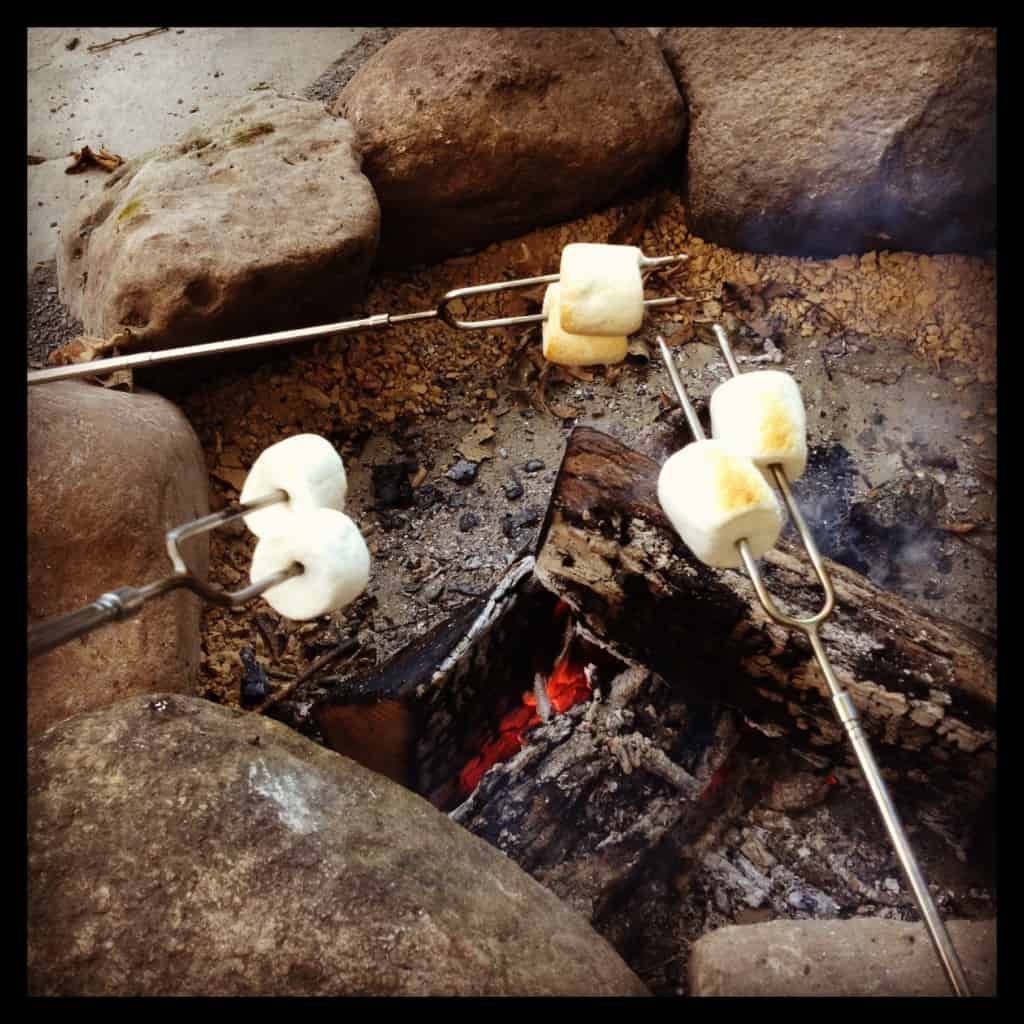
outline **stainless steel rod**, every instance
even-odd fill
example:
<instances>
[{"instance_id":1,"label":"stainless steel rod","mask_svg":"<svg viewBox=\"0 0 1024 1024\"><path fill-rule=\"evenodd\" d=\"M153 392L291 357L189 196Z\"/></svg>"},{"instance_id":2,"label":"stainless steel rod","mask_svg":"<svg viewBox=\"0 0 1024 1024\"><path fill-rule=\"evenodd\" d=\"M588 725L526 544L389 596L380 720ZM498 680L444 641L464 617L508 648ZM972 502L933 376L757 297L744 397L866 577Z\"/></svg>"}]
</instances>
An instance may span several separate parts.
<instances>
[{"instance_id":1,"label":"stainless steel rod","mask_svg":"<svg viewBox=\"0 0 1024 1024\"><path fill-rule=\"evenodd\" d=\"M391 319L386 313L362 319L276 332L242 338L109 358L27 372L27 384L34 384L75 378L84 376L103 375L121 370L184 360L200 356L264 347L351 331L386 326ZM437 315L434 310L421 314L407 314L406 318Z\"/></svg>"},{"instance_id":2,"label":"stainless steel rod","mask_svg":"<svg viewBox=\"0 0 1024 1024\"><path fill-rule=\"evenodd\" d=\"M965 997L971 994L963 967L923 875L860 723L857 710L850 695L838 683L816 628L806 630L820 669L828 684L836 714L852 746L921 914L933 946L955 995Z\"/></svg>"},{"instance_id":3,"label":"stainless steel rod","mask_svg":"<svg viewBox=\"0 0 1024 1024\"><path fill-rule=\"evenodd\" d=\"M682 408L692 432L696 440L705 440L705 435L703 429L696 412L690 401L680 378L670 351L663 337L659 334L657 339L662 359L673 385L679 403Z\"/></svg>"}]
</instances>

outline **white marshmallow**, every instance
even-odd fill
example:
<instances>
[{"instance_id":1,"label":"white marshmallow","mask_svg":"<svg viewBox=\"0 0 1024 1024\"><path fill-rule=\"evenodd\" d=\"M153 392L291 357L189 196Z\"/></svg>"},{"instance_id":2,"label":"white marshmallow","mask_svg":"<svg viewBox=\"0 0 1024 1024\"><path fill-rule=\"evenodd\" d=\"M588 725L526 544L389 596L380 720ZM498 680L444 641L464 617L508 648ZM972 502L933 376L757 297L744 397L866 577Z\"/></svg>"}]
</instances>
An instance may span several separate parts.
<instances>
[{"instance_id":1,"label":"white marshmallow","mask_svg":"<svg viewBox=\"0 0 1024 1024\"><path fill-rule=\"evenodd\" d=\"M807 463L806 414L799 387L794 379L784 372L767 370L741 374L727 381L714 390L710 403L712 435L733 453L749 457L767 473L767 466L781 463L789 480L797 480L803 475Z\"/></svg>"},{"instance_id":2,"label":"white marshmallow","mask_svg":"<svg viewBox=\"0 0 1024 1024\"><path fill-rule=\"evenodd\" d=\"M542 349L544 357L552 363L568 366L583 366L619 363L627 356L628 344L625 336L615 337L570 334L562 328L560 320L560 291L558 283L550 284L545 293L542 311L546 318L542 326Z\"/></svg>"},{"instance_id":3,"label":"white marshmallow","mask_svg":"<svg viewBox=\"0 0 1024 1024\"><path fill-rule=\"evenodd\" d=\"M639 262L642 250L632 246L574 243L563 247L560 268L560 327L568 334L607 337L625 336L639 330L644 316L643 285Z\"/></svg>"},{"instance_id":4,"label":"white marshmallow","mask_svg":"<svg viewBox=\"0 0 1024 1024\"><path fill-rule=\"evenodd\" d=\"M663 510L680 536L696 557L709 566L720 568L735 568L743 564L736 544L739 539L747 539L753 557L759 558L776 544L784 523L782 509L774 491L751 460L729 453L718 441L709 439L691 443L670 457L663 466L658 479L658 498Z\"/></svg>"},{"instance_id":5,"label":"white marshmallow","mask_svg":"<svg viewBox=\"0 0 1024 1024\"><path fill-rule=\"evenodd\" d=\"M278 489L288 492L288 499L247 515L243 518L249 529L259 537L279 533L291 533L292 518L297 512L317 508L330 508L339 512L343 510L347 489L347 479L341 458L329 441L315 434L297 434L264 450L255 461L247 477L240 495L240 502L245 503L263 497Z\"/></svg>"},{"instance_id":6,"label":"white marshmallow","mask_svg":"<svg viewBox=\"0 0 1024 1024\"><path fill-rule=\"evenodd\" d=\"M369 550L357 526L349 517L334 509L320 508L293 513L287 531L261 538L256 545L250 571L250 581L256 582L297 562L303 566L304 572L268 589L262 596L280 614L294 620L312 619L347 605L362 593L368 582L370 566Z\"/></svg>"}]
</instances>

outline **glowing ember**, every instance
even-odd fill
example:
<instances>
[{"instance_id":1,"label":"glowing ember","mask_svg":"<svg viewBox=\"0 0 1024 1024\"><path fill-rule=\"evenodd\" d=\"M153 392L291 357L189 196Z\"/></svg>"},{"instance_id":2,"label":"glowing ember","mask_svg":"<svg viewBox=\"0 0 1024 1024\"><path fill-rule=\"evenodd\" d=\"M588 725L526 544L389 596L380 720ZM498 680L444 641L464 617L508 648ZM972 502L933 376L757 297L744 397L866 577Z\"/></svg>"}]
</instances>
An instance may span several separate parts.
<instances>
[{"instance_id":1,"label":"glowing ember","mask_svg":"<svg viewBox=\"0 0 1024 1024\"><path fill-rule=\"evenodd\" d=\"M497 737L484 744L479 754L464 767L459 778L460 793L462 797L468 796L476 787L485 773L494 765L508 760L522 748L526 732L542 721L536 707L537 699L533 693L525 693L523 697L523 705L509 712L500 723ZM552 709L556 713L563 713L581 701L589 699L591 692L590 682L582 665L572 663L566 656L556 663L545 687Z\"/></svg>"}]
</instances>

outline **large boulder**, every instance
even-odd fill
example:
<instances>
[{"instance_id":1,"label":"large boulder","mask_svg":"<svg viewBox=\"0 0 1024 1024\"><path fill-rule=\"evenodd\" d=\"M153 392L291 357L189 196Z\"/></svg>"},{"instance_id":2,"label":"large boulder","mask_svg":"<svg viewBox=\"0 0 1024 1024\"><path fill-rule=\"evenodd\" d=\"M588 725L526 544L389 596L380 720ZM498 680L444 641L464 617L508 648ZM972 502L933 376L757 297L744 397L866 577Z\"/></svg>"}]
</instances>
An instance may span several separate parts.
<instances>
[{"instance_id":1,"label":"large boulder","mask_svg":"<svg viewBox=\"0 0 1024 1024\"><path fill-rule=\"evenodd\" d=\"M61 227L57 261L60 295L90 335L107 338L127 330L132 333L123 350L174 347L338 320L362 293L375 256L379 230L379 209L371 184L361 172L351 126L326 112L321 104L260 92L214 123L195 128L177 144L164 146L123 165Z\"/></svg>"},{"instance_id":2,"label":"large boulder","mask_svg":"<svg viewBox=\"0 0 1024 1024\"><path fill-rule=\"evenodd\" d=\"M692 232L717 244L750 251L821 257L875 250L974 251L995 243L995 31L973 28L742 28L669 28L659 38L689 106L687 221Z\"/></svg>"},{"instance_id":3,"label":"large boulder","mask_svg":"<svg viewBox=\"0 0 1024 1024\"><path fill-rule=\"evenodd\" d=\"M209 511L208 479L200 443L184 415L166 399L149 393L128 394L76 382L54 382L27 389L27 596L29 624L77 610L111 589L149 583L173 571L165 546L165 531ZM200 600L182 590L147 601L133 618L101 627L28 662L27 720L29 738L68 716L107 705L136 693L158 690L192 691L197 684L200 659ZM206 576L209 545L204 534L182 545L197 575Z\"/></svg>"},{"instance_id":4,"label":"large boulder","mask_svg":"<svg viewBox=\"0 0 1024 1024\"><path fill-rule=\"evenodd\" d=\"M702 937L692 948L689 961L690 993L699 996L789 996L847 997L887 996L894 997L951 995L951 989L923 924L872 918L855 918L847 920L781 920L752 925L722 927ZM946 925L974 995L996 995L996 921L946 921Z\"/></svg>"},{"instance_id":5,"label":"large boulder","mask_svg":"<svg viewBox=\"0 0 1024 1024\"><path fill-rule=\"evenodd\" d=\"M647 990L601 936L504 855L462 829L417 795L273 721L190 697L135 697L113 708L80 716L52 728L29 748L28 990L37 995L639 995Z\"/></svg>"},{"instance_id":6,"label":"large boulder","mask_svg":"<svg viewBox=\"0 0 1024 1024\"><path fill-rule=\"evenodd\" d=\"M591 211L647 179L681 143L686 125L683 103L657 43L647 30L634 28L425 28L405 31L375 54L345 86L332 108L356 126L367 172L383 208L380 265L395 266L435 259Z\"/></svg>"}]
</instances>

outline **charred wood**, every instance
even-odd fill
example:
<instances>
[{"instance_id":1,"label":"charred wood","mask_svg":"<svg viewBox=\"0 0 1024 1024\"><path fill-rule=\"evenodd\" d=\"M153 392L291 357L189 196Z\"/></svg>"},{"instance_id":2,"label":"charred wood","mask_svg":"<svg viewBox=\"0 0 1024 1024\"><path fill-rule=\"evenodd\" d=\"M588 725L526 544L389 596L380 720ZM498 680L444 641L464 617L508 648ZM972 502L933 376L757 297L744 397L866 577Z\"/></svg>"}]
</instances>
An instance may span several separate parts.
<instances>
[{"instance_id":1,"label":"charred wood","mask_svg":"<svg viewBox=\"0 0 1024 1024\"><path fill-rule=\"evenodd\" d=\"M828 750L845 743L810 647L803 637L773 623L763 611L744 573L711 570L692 557L668 524L655 498L659 465L598 431L580 427L571 436L555 487L535 572L542 584L570 605L587 634L629 664L643 664L667 680L683 701L730 705L754 728L811 749ZM963 626L930 615L850 569L829 562L836 593L836 610L821 631L838 679L852 694L884 770L942 767L953 776L985 788L994 772L996 682L994 645L990 639ZM785 539L761 563L767 587L782 607L803 615L817 610L823 597L800 545Z\"/></svg>"}]
</instances>

